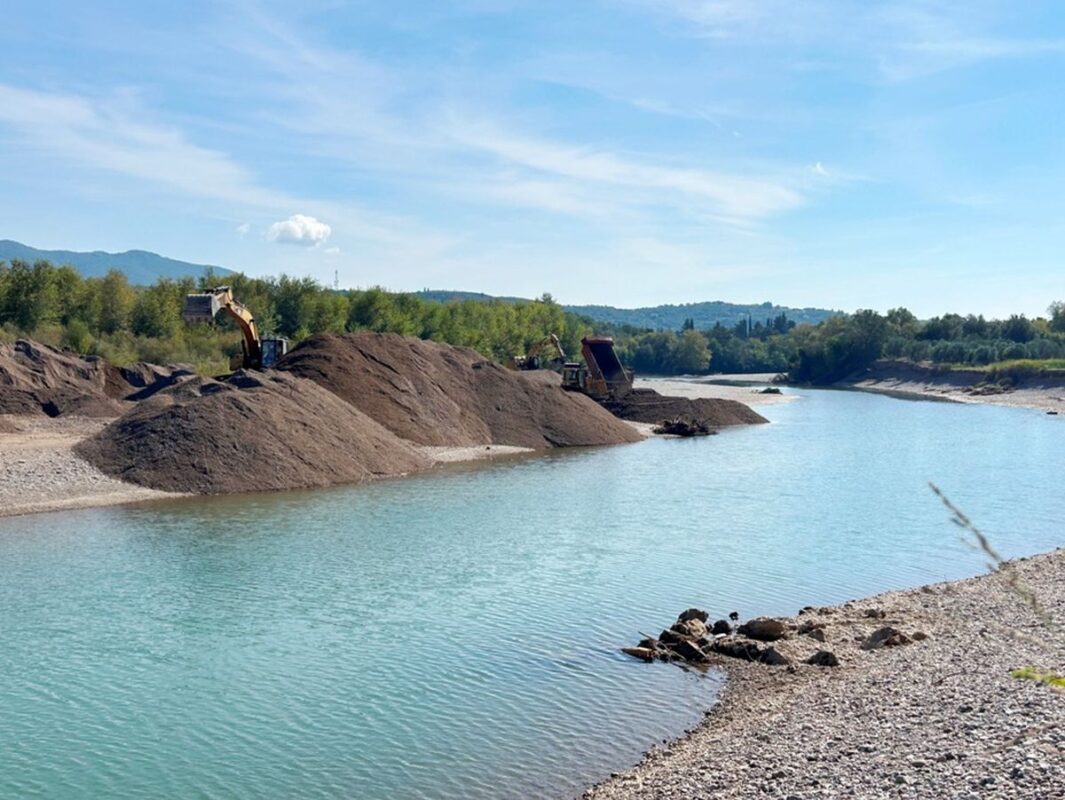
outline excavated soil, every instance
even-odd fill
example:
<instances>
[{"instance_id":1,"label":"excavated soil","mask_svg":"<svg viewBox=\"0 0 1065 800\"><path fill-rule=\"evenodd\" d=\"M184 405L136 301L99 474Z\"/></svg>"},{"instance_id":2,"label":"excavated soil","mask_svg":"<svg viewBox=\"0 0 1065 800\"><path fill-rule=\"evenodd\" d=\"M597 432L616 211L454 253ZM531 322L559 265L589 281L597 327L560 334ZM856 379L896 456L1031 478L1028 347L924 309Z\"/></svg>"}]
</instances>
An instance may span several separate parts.
<instances>
[{"instance_id":1,"label":"excavated soil","mask_svg":"<svg viewBox=\"0 0 1065 800\"><path fill-rule=\"evenodd\" d=\"M146 487L168 491L213 494L315 487L357 482L429 468L431 462L426 456L338 397L313 383L287 374L238 372L223 382L194 376L162 390L76 448L76 452L104 473Z\"/></svg>"},{"instance_id":2,"label":"excavated soil","mask_svg":"<svg viewBox=\"0 0 1065 800\"><path fill-rule=\"evenodd\" d=\"M21 338L12 345L0 344L0 414L44 414L53 417L69 414L91 417L119 416L126 409L120 399L130 392L130 388L121 371L101 358L93 356L84 357L65 352Z\"/></svg>"},{"instance_id":3,"label":"excavated soil","mask_svg":"<svg viewBox=\"0 0 1065 800\"><path fill-rule=\"evenodd\" d=\"M676 419L700 421L713 428L744 424L767 423L766 419L746 405L735 400L707 398L666 397L651 389L635 389L621 399L604 402L603 406L616 416L628 421L659 424Z\"/></svg>"},{"instance_id":4,"label":"excavated soil","mask_svg":"<svg viewBox=\"0 0 1065 800\"><path fill-rule=\"evenodd\" d=\"M324 334L309 338L280 362L279 369L316 382L402 438L427 446L466 446L486 443L536 448L612 444L638 441L642 436L585 396L564 391L553 373L517 373L487 361L475 351L393 334L360 332L343 335Z\"/></svg>"}]
</instances>

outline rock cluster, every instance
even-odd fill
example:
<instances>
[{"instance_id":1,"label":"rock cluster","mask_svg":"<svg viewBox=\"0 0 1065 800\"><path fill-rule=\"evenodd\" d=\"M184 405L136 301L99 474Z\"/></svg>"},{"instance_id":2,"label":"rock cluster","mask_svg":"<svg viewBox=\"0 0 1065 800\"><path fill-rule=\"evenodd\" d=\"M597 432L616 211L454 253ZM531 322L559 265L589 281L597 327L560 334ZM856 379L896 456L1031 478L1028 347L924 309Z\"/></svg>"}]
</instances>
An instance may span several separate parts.
<instances>
[{"instance_id":1,"label":"rock cluster","mask_svg":"<svg viewBox=\"0 0 1065 800\"><path fill-rule=\"evenodd\" d=\"M836 613L831 609L816 609L809 607L803 609L796 620L761 617L753 618L734 627L728 620L720 619L711 623L709 613L693 607L681 613L671 627L662 631L657 638L645 637L636 646L623 648L622 652L645 661L672 661L706 665L715 655L773 666L787 666L793 668L798 663L821 667L838 667L841 661L835 651L819 646L828 642L827 623L823 618ZM927 635L918 631L909 635L894 627L886 625L857 638L859 649L867 651L903 646L926 639ZM861 611L862 618L881 620L887 616L883 610L874 608ZM739 617L734 612L728 616L735 622ZM813 614L823 619L810 619Z\"/></svg>"},{"instance_id":2,"label":"rock cluster","mask_svg":"<svg viewBox=\"0 0 1065 800\"><path fill-rule=\"evenodd\" d=\"M708 436L717 433L706 422L700 419L677 417L670 420L665 420L653 428L653 432L660 435L669 435L683 437Z\"/></svg>"},{"instance_id":3,"label":"rock cluster","mask_svg":"<svg viewBox=\"0 0 1065 800\"><path fill-rule=\"evenodd\" d=\"M775 642L787 637L792 630L782 620L765 617L753 618L734 629L727 620L720 619L709 625L709 614L703 610L692 608L681 613L675 623L669 628L662 631L658 638L646 637L634 647L623 648L624 653L645 661L678 661L693 664L706 664L714 654L774 666L786 666L792 664L792 659L782 653L775 646L765 646L759 643ZM817 659L806 662L823 666L835 666L839 662L831 652L825 651L822 656L819 651Z\"/></svg>"}]
</instances>

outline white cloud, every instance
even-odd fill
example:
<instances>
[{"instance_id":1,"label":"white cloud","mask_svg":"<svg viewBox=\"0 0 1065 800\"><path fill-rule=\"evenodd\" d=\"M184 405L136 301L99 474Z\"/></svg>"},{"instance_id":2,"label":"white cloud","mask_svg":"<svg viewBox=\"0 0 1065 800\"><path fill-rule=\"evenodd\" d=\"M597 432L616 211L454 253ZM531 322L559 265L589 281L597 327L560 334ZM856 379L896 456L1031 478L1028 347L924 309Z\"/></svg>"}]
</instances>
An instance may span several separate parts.
<instances>
[{"instance_id":1,"label":"white cloud","mask_svg":"<svg viewBox=\"0 0 1065 800\"><path fill-rule=\"evenodd\" d=\"M267 233L267 239L273 242L295 244L305 246L317 246L327 241L331 234L332 230L330 226L311 216L300 214L294 214L286 220L276 222L271 225Z\"/></svg>"},{"instance_id":2,"label":"white cloud","mask_svg":"<svg viewBox=\"0 0 1065 800\"><path fill-rule=\"evenodd\" d=\"M248 223L242 223L235 228L235 231L240 238L245 238L251 229L251 225Z\"/></svg>"}]
</instances>

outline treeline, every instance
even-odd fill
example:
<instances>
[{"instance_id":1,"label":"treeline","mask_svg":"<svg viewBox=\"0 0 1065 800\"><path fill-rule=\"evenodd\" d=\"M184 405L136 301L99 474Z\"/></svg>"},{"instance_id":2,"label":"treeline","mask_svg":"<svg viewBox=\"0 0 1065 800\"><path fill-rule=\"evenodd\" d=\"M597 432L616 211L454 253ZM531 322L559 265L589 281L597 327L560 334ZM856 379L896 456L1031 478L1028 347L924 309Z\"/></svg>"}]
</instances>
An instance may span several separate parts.
<instances>
[{"instance_id":1,"label":"treeline","mask_svg":"<svg viewBox=\"0 0 1065 800\"><path fill-rule=\"evenodd\" d=\"M160 280L148 287L132 286L120 271L111 271L103 278L84 278L73 267L15 261L0 264L0 337L11 340L19 336L30 336L51 345L102 356L119 365L143 360L159 363L191 363L204 372L225 372L230 357L240 353L240 334L222 314L216 325L186 325L180 317L185 295L226 282L238 300L252 310L261 331L287 337L296 342L314 333L365 330L399 333L474 348L489 358L505 361L551 333L557 333L568 353L579 354L581 337L592 331L589 321L563 311L549 296L527 303L464 301L444 304L376 289L335 292L306 277L253 278L238 274L219 279L207 274L200 279Z\"/></svg>"},{"instance_id":2,"label":"treeline","mask_svg":"<svg viewBox=\"0 0 1065 800\"><path fill-rule=\"evenodd\" d=\"M1029 319L1019 314L1004 320L987 320L983 316L950 314L922 321L905 308L894 309L883 315L870 310L834 316L816 325L797 325L784 314L762 320L745 319L730 327L719 324L708 330L696 331L689 319L679 331L641 331L630 328L599 329L616 335L622 359L643 374L673 374L706 372L739 373L787 373L796 381L811 383L831 383L864 368L879 357L957 367L986 367L1031 361L1026 367L1055 366L1054 359L1065 359L1065 303L1052 303L1046 318Z\"/></svg>"},{"instance_id":3,"label":"treeline","mask_svg":"<svg viewBox=\"0 0 1065 800\"><path fill-rule=\"evenodd\" d=\"M797 324L783 313L759 321L749 317L730 327L719 325L698 331L692 318L686 319L678 331L652 331L600 323L563 310L549 295L532 302L465 300L442 303L379 289L333 291L308 278L228 276L178 280L161 279L147 287L132 286L118 270L99 278L83 278L75 268L39 261L32 264L16 261L0 264L0 340L26 335L52 345L103 356L118 365L142 360L160 363L191 363L204 372L225 372L231 357L240 353L240 335L223 314L216 325L186 325L180 317L185 295L224 282L232 286L235 296L253 312L261 330L298 341L314 333L364 330L399 333L472 348L503 363L549 334L557 334L570 358L579 359L581 337L590 333L614 335L621 360L640 374L787 372L795 381L830 384L882 357L948 365L986 366L1021 360L1047 364L1052 359L1065 359L1065 303L1052 303L1046 318L1030 319L1017 314L1003 321L951 314L920 321L906 309L894 309L883 315L870 310L832 317L816 325Z\"/></svg>"}]
</instances>

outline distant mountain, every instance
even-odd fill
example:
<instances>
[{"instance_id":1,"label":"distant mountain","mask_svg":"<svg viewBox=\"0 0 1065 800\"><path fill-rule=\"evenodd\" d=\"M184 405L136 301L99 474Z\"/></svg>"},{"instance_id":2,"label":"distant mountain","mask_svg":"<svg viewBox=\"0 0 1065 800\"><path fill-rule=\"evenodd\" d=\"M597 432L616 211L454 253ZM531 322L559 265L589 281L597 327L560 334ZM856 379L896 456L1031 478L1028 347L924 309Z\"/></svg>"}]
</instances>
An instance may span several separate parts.
<instances>
[{"instance_id":1,"label":"distant mountain","mask_svg":"<svg viewBox=\"0 0 1065 800\"><path fill-rule=\"evenodd\" d=\"M470 300L487 302L492 301L499 301L508 303L529 302L530 299L504 296L494 296L483 293L477 292L450 290L433 290L427 289L413 293L425 301L445 303Z\"/></svg>"},{"instance_id":2,"label":"distant mountain","mask_svg":"<svg viewBox=\"0 0 1065 800\"><path fill-rule=\"evenodd\" d=\"M815 324L843 312L817 308L795 308L775 305L769 301L759 304L737 304L720 301L703 302L675 305L664 305L631 309L592 305L567 305L563 307L568 311L600 321L616 325L626 325L657 330L679 330L687 319L693 320L696 330L710 329L717 323L730 327L750 317L753 322L764 321L784 313L788 319L800 324Z\"/></svg>"},{"instance_id":3,"label":"distant mountain","mask_svg":"<svg viewBox=\"0 0 1065 800\"><path fill-rule=\"evenodd\" d=\"M185 277L200 277L208 268L220 277L232 274L232 270L216 266L194 264L164 257L148 251L134 250L119 253L66 251L62 250L41 250L10 240L0 240L0 261L22 260L30 263L40 259L49 261L56 265L69 265L75 267L84 277L97 277L105 275L111 268L124 272L131 283L145 285L153 283L160 277L175 279Z\"/></svg>"},{"instance_id":4,"label":"distant mountain","mask_svg":"<svg viewBox=\"0 0 1065 800\"><path fill-rule=\"evenodd\" d=\"M788 319L800 324L815 324L843 312L817 308L795 308L775 305L769 302L758 304L734 304L719 300L678 305L666 305L629 309L595 305L562 305L565 310L598 321L616 326L626 325L657 330L679 330L687 319L692 319L697 330L711 329L717 322L730 327L750 317L754 323L785 313ZM523 302L522 298L492 296L484 293L444 290L426 290L415 293L423 299L436 302L472 300L483 301Z\"/></svg>"}]
</instances>

